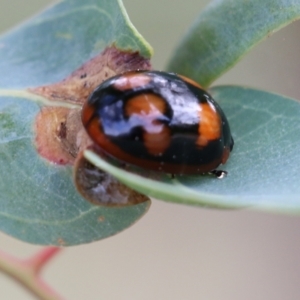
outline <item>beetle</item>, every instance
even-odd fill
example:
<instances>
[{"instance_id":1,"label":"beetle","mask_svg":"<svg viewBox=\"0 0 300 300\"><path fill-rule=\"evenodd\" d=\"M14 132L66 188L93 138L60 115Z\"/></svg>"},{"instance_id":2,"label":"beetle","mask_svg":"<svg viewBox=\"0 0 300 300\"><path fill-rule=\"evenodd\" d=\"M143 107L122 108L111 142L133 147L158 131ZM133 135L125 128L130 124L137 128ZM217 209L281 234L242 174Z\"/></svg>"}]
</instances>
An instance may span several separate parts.
<instances>
[{"instance_id":1,"label":"beetle","mask_svg":"<svg viewBox=\"0 0 300 300\"><path fill-rule=\"evenodd\" d=\"M234 143L227 118L218 104L201 86L191 79L174 73L146 70L136 70L117 75L106 80L93 91L84 105L82 111L82 122L92 141L108 155L124 163L152 170L173 174L189 174L212 173L221 178L226 172L215 170L220 164L225 164L233 147Z\"/></svg>"}]
</instances>

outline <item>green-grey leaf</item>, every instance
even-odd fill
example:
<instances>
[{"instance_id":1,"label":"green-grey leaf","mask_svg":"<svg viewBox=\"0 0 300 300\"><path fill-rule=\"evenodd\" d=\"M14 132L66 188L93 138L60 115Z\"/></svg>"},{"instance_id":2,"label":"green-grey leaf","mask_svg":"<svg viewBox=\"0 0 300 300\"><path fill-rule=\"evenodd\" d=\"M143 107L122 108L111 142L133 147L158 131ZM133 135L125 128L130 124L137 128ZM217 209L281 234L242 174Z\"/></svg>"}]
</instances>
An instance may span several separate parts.
<instances>
[{"instance_id":1,"label":"green-grey leaf","mask_svg":"<svg viewBox=\"0 0 300 300\"><path fill-rule=\"evenodd\" d=\"M259 209L300 213L300 187L297 167L300 163L300 127L299 123L300 103L292 99L258 90L232 86L216 87L211 90L212 95L220 104L228 118L230 123L235 145L227 164L221 167L229 173L224 179L218 179L211 176L179 176L174 179L166 175L163 181L159 182L130 173L112 166L101 160L91 152L86 152L85 157L102 169L110 173L124 183L138 191L159 199L180 203L223 208L245 207Z\"/></svg>"},{"instance_id":2,"label":"green-grey leaf","mask_svg":"<svg viewBox=\"0 0 300 300\"><path fill-rule=\"evenodd\" d=\"M50 105L46 100L22 90L28 87L53 83L64 78L86 61L113 43L120 49L137 51L145 57L149 57L152 51L131 24L121 2L116 0L66 0L50 8L18 28L0 37L0 67L2 75L0 81L0 229L8 234L25 241L38 244L71 245L90 242L110 236L128 227L143 215L149 207L149 202L129 207L119 208L108 208L91 205L79 196L72 181L72 168L50 164L38 155L35 148L34 120L43 105Z\"/></svg>"},{"instance_id":3,"label":"green-grey leaf","mask_svg":"<svg viewBox=\"0 0 300 300\"><path fill-rule=\"evenodd\" d=\"M215 80L236 63L253 47L262 40L281 28L292 22L300 17L300 2L293 0L266 0L262 1L258 0L245 1L235 0L213 0L206 9L201 12L196 22L185 36L176 50L168 66L168 70L188 76L201 83L204 87L209 86L211 82Z\"/></svg>"}]
</instances>

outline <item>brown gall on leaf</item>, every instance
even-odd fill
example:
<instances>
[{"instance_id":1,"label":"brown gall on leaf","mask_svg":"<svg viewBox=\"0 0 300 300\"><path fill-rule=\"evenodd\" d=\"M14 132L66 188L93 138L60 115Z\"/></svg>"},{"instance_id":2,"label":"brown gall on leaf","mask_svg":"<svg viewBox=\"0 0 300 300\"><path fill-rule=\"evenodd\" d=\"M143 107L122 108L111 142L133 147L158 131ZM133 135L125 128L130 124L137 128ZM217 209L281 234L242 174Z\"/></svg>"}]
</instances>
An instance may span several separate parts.
<instances>
[{"instance_id":1,"label":"brown gall on leaf","mask_svg":"<svg viewBox=\"0 0 300 300\"><path fill-rule=\"evenodd\" d=\"M59 164L65 164L72 163L73 159L72 154L64 149L61 144L61 140L65 137L67 133L66 122L67 115L70 113L70 109L65 108L49 107L44 107L37 116L35 121L36 141L37 150L41 156L52 162Z\"/></svg>"},{"instance_id":2,"label":"brown gall on leaf","mask_svg":"<svg viewBox=\"0 0 300 300\"><path fill-rule=\"evenodd\" d=\"M138 69L145 70L151 69L150 61L140 56L138 52L126 52L119 50L114 46L106 48L103 52L90 60L74 71L71 75L59 82L52 84L29 89L30 92L40 95L48 99L53 101L66 102L76 104L83 104L94 89L101 83L108 78L124 72Z\"/></svg>"},{"instance_id":3,"label":"brown gall on leaf","mask_svg":"<svg viewBox=\"0 0 300 300\"><path fill-rule=\"evenodd\" d=\"M60 107L44 107L37 116L35 121L36 141L37 150L42 157L54 163L63 165L66 164L73 164L76 157L79 151L92 143L85 131L81 123L80 113L80 109L71 109Z\"/></svg>"},{"instance_id":4,"label":"brown gall on leaf","mask_svg":"<svg viewBox=\"0 0 300 300\"><path fill-rule=\"evenodd\" d=\"M69 103L81 105L85 102L90 94L101 82L110 77L126 71L140 69L150 69L150 64L149 60L142 57L136 52L126 52L118 50L115 46L107 48L101 53L81 66L69 76L60 82L49 85L29 89L30 92L37 94L52 101L62 103L62 107L44 107L38 115L36 119L35 130L36 128L36 146L40 155L44 158L51 162L59 164L73 164L77 154L91 144L91 141L87 135L82 125L80 115L80 109L63 108L63 103Z\"/></svg>"},{"instance_id":5,"label":"brown gall on leaf","mask_svg":"<svg viewBox=\"0 0 300 300\"><path fill-rule=\"evenodd\" d=\"M146 196L141 194L129 188L121 183L113 177L93 165L84 158L82 152L78 156L75 163L74 170L74 179L76 187L79 193L87 200L93 204L97 205L114 206L123 206L134 205L151 200ZM93 147L90 148L94 151ZM101 219L98 221L102 221Z\"/></svg>"}]
</instances>

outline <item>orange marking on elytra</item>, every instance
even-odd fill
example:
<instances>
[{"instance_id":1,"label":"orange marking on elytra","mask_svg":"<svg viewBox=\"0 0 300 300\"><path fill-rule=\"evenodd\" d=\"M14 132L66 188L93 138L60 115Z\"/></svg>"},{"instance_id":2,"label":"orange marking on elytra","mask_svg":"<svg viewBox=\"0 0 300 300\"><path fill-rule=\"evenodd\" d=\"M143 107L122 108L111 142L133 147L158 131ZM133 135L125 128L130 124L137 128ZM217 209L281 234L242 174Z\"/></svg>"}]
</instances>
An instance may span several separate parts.
<instances>
[{"instance_id":1,"label":"orange marking on elytra","mask_svg":"<svg viewBox=\"0 0 300 300\"><path fill-rule=\"evenodd\" d=\"M199 116L200 120L198 129L199 137L196 143L201 147L203 147L207 145L211 140L215 140L220 138L221 134L221 122L220 117L218 113L213 106L209 103L201 103L200 105Z\"/></svg>"},{"instance_id":2,"label":"orange marking on elytra","mask_svg":"<svg viewBox=\"0 0 300 300\"><path fill-rule=\"evenodd\" d=\"M150 94L142 94L137 96L133 97L126 103L125 112L127 116L131 116L133 114L141 115L143 116L147 115L155 117L164 113L166 109L166 105L164 99L156 95Z\"/></svg>"},{"instance_id":3,"label":"orange marking on elytra","mask_svg":"<svg viewBox=\"0 0 300 300\"><path fill-rule=\"evenodd\" d=\"M156 95L150 94L143 94L132 98L127 102L125 110L126 115L130 117L136 116L139 117L144 129L143 137L143 141L148 153L157 156L163 153L167 149L170 144L171 140L170 131L166 125L162 124L158 121L158 118L163 115L166 109L166 104L164 100L160 97Z\"/></svg>"},{"instance_id":4,"label":"orange marking on elytra","mask_svg":"<svg viewBox=\"0 0 300 300\"><path fill-rule=\"evenodd\" d=\"M136 88L141 87L148 84L151 80L151 77L150 77L145 74L139 73L141 74L135 73L137 72L134 72L127 74L120 77L114 80L113 85L116 89L121 90L121 91L128 90Z\"/></svg>"},{"instance_id":5,"label":"orange marking on elytra","mask_svg":"<svg viewBox=\"0 0 300 300\"><path fill-rule=\"evenodd\" d=\"M87 102L86 102L83 107L83 110L81 110L85 113L82 114L82 121L84 126L86 126L92 118L94 113L95 113L94 107Z\"/></svg>"},{"instance_id":6,"label":"orange marking on elytra","mask_svg":"<svg viewBox=\"0 0 300 300\"><path fill-rule=\"evenodd\" d=\"M171 140L170 130L167 126L163 125L159 125L161 126L161 130L158 132L144 132L143 137L144 144L149 154L151 154L155 156L159 156L160 155L169 147Z\"/></svg>"}]
</instances>

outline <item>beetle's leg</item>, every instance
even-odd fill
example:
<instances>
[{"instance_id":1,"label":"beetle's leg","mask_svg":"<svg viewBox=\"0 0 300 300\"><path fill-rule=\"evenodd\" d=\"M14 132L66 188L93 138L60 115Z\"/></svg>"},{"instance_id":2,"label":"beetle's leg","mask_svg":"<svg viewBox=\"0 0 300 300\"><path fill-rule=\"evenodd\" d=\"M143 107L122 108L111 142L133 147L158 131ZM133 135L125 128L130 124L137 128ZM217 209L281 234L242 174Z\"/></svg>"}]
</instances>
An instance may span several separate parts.
<instances>
[{"instance_id":1,"label":"beetle's leg","mask_svg":"<svg viewBox=\"0 0 300 300\"><path fill-rule=\"evenodd\" d=\"M213 170L207 173L211 175L212 175L219 179L220 179L224 178L227 174L227 172L222 170Z\"/></svg>"}]
</instances>

